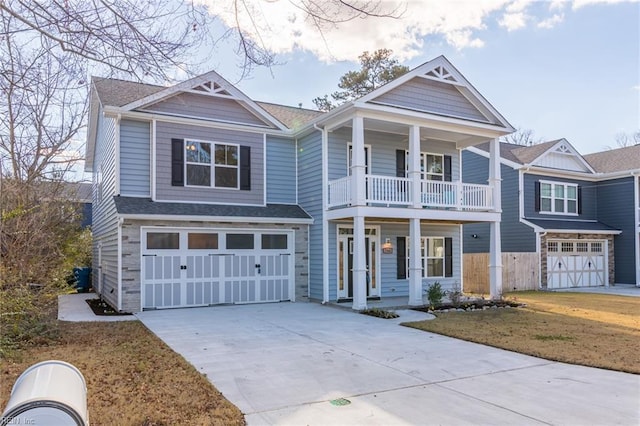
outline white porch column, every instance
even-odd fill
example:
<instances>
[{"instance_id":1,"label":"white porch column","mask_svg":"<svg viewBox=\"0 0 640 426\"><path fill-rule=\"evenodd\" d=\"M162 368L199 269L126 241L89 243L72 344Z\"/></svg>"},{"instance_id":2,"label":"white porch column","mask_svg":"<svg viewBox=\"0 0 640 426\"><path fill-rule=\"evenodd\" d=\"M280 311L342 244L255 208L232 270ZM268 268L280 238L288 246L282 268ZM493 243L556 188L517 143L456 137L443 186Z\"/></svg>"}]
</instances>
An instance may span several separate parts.
<instances>
[{"instance_id":1,"label":"white porch column","mask_svg":"<svg viewBox=\"0 0 640 426\"><path fill-rule=\"evenodd\" d=\"M490 295L491 299L500 299L502 292L502 282L501 221L495 221L490 223L490 254L489 263ZM501 212L501 178L500 147L498 139L493 139L490 144L490 159L489 184L492 188L492 193L494 212Z\"/></svg>"},{"instance_id":2,"label":"white porch column","mask_svg":"<svg viewBox=\"0 0 640 426\"><path fill-rule=\"evenodd\" d=\"M421 199L421 194L422 190L421 185L420 154L420 127L415 125L410 128L409 137L408 173L407 177L411 179L411 195L412 207L417 208L422 208Z\"/></svg>"},{"instance_id":3,"label":"white porch column","mask_svg":"<svg viewBox=\"0 0 640 426\"><path fill-rule=\"evenodd\" d=\"M413 306L422 305L422 275L421 252L421 238L420 219L412 218L410 221L410 243L409 288L409 305Z\"/></svg>"},{"instance_id":4,"label":"white porch column","mask_svg":"<svg viewBox=\"0 0 640 426\"><path fill-rule=\"evenodd\" d=\"M351 183L351 205L363 206L366 205L366 193L365 176L366 170L365 161L364 138L364 126L363 117L355 116L352 121L352 159L351 174L352 178Z\"/></svg>"},{"instance_id":5,"label":"white porch column","mask_svg":"<svg viewBox=\"0 0 640 426\"><path fill-rule=\"evenodd\" d=\"M365 250L367 249L365 245L365 220L363 216L356 216L353 219L354 230L353 235L353 302L352 309L357 310L365 309L367 306L367 300L366 295L367 287L366 276L367 270Z\"/></svg>"}]
</instances>

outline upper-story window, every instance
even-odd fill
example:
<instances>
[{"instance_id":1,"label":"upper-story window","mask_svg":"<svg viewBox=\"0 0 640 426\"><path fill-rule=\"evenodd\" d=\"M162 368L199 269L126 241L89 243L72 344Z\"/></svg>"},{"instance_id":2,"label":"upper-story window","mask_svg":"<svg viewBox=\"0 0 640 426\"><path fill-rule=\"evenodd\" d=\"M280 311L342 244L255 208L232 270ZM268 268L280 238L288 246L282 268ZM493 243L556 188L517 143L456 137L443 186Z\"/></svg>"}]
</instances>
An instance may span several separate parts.
<instances>
[{"instance_id":1,"label":"upper-story window","mask_svg":"<svg viewBox=\"0 0 640 426\"><path fill-rule=\"evenodd\" d=\"M420 160L421 180L431 180L444 181L444 154L436 154L421 152L420 155ZM409 164L408 151L405 151L405 176L408 176Z\"/></svg>"},{"instance_id":2,"label":"upper-story window","mask_svg":"<svg viewBox=\"0 0 640 426\"><path fill-rule=\"evenodd\" d=\"M186 185L191 186L198 186L239 189L239 146L232 144L228 144L186 140L185 145Z\"/></svg>"},{"instance_id":3,"label":"upper-story window","mask_svg":"<svg viewBox=\"0 0 640 426\"><path fill-rule=\"evenodd\" d=\"M371 163L371 145L364 145L365 174L369 175L369 166ZM347 163L347 173L350 177L351 173L351 169L353 164L353 144L348 142Z\"/></svg>"},{"instance_id":4,"label":"upper-story window","mask_svg":"<svg viewBox=\"0 0 640 426\"><path fill-rule=\"evenodd\" d=\"M578 185L566 183L548 182L540 182L540 192L539 197L540 212L547 213L570 214L578 214Z\"/></svg>"}]
</instances>

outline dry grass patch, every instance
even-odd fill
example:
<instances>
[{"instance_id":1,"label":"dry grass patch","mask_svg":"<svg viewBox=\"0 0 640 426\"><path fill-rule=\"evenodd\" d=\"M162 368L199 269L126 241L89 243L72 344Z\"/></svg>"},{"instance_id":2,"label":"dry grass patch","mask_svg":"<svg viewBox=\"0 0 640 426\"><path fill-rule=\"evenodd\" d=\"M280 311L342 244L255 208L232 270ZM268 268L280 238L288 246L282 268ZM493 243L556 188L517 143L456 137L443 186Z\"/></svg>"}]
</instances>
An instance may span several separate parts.
<instances>
[{"instance_id":1,"label":"dry grass patch","mask_svg":"<svg viewBox=\"0 0 640 426\"><path fill-rule=\"evenodd\" d=\"M240 411L223 397L211 384L188 363L156 337L137 321L127 322L59 323L60 339L47 346L36 346L20 350L9 360L3 360L0 369L0 402L3 408L8 401L13 383L26 368L37 362L52 359L64 360L78 367L87 381L89 417L92 425L170 425L174 424L225 425L244 425L244 419Z\"/></svg>"},{"instance_id":2,"label":"dry grass patch","mask_svg":"<svg viewBox=\"0 0 640 426\"><path fill-rule=\"evenodd\" d=\"M488 310L484 311L438 313L436 320L406 323L411 327L543 358L557 361L640 374L640 298L598 294L543 292L513 293L507 297L527 304L526 308Z\"/></svg>"}]
</instances>

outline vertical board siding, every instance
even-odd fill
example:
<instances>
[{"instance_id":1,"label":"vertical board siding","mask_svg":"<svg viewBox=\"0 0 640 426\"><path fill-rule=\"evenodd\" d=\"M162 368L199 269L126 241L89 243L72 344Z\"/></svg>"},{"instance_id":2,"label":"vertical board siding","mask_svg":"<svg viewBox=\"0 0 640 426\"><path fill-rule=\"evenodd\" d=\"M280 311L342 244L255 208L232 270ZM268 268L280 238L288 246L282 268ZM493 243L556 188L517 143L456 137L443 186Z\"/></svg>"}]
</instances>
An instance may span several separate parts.
<instances>
[{"instance_id":1,"label":"vertical board siding","mask_svg":"<svg viewBox=\"0 0 640 426\"><path fill-rule=\"evenodd\" d=\"M532 228L520 222L519 201L519 171L502 164L501 169L502 182L501 187L502 208L501 223L501 243L503 252L536 252L535 234ZM463 182L479 184L488 184L489 159L466 150L462 152L463 170ZM489 223L464 224L463 238L464 242L464 253L488 253L490 241ZM477 239L471 236L477 234Z\"/></svg>"},{"instance_id":2,"label":"vertical board siding","mask_svg":"<svg viewBox=\"0 0 640 426\"><path fill-rule=\"evenodd\" d=\"M142 109L143 111L167 113L180 116L203 118L209 120L217 120L244 124L265 126L266 123L248 110L235 100L190 93L182 93Z\"/></svg>"},{"instance_id":3,"label":"vertical board siding","mask_svg":"<svg viewBox=\"0 0 640 426\"><path fill-rule=\"evenodd\" d=\"M295 140L286 138L280 138L272 136L267 136L266 147L266 170L267 178L266 182L267 200L268 203L275 203L296 204L296 163Z\"/></svg>"},{"instance_id":4,"label":"vertical board siding","mask_svg":"<svg viewBox=\"0 0 640 426\"><path fill-rule=\"evenodd\" d=\"M539 267L540 259L538 253L528 253L506 252L502 254L502 292L516 291L535 290L538 288L539 278ZM464 292L468 293L481 294L490 294L489 275L489 253L464 253Z\"/></svg>"},{"instance_id":5,"label":"vertical board siding","mask_svg":"<svg viewBox=\"0 0 640 426\"><path fill-rule=\"evenodd\" d=\"M321 167L322 161L321 132L315 131L298 141L298 201L300 206L314 219L314 223L309 227L309 280L310 286L309 299L323 300L323 276L322 221L322 172Z\"/></svg>"},{"instance_id":6,"label":"vertical board siding","mask_svg":"<svg viewBox=\"0 0 640 426\"><path fill-rule=\"evenodd\" d=\"M215 203L242 204L249 204L260 205L264 204L264 151L263 147L264 141L263 134L236 131L162 122L157 122L156 127L156 198L160 201L181 201ZM251 147L251 191L228 189L171 186L171 142L173 138L181 139L190 138L203 141L238 144Z\"/></svg>"},{"instance_id":7,"label":"vertical board siding","mask_svg":"<svg viewBox=\"0 0 640 426\"><path fill-rule=\"evenodd\" d=\"M94 160L92 214L93 254L93 284L97 289L100 272L103 278L102 289L102 295L112 306L117 307L118 275L118 237L117 232L118 226L116 209L113 197L116 193L116 120L111 118L104 118L100 110L99 115L96 138L96 148ZM101 174L102 184L102 197L98 200L98 174ZM98 264L98 244L102 244L102 270Z\"/></svg>"},{"instance_id":8,"label":"vertical board siding","mask_svg":"<svg viewBox=\"0 0 640 426\"><path fill-rule=\"evenodd\" d=\"M382 103L420 111L431 112L439 114L465 118L487 122L487 118L453 85L441 82L416 77L402 85L378 97L371 101L373 103Z\"/></svg>"},{"instance_id":9,"label":"vertical board siding","mask_svg":"<svg viewBox=\"0 0 640 426\"><path fill-rule=\"evenodd\" d=\"M597 201L598 221L622 231L622 233L614 236L615 283L635 284L636 276L636 270L640 265L636 265L635 250L635 238L640 238L635 233L635 207L633 202L634 194L634 178L631 176L623 178L599 182L597 186Z\"/></svg>"},{"instance_id":10,"label":"vertical board siding","mask_svg":"<svg viewBox=\"0 0 640 426\"><path fill-rule=\"evenodd\" d=\"M576 179L569 179L554 177L547 177L543 175L536 175L524 173L524 214L525 218L549 219L593 220L597 220L597 184L593 182L583 181ZM541 180L555 182L576 184L581 187L582 207L582 213L578 215L547 214L535 211L535 182Z\"/></svg>"},{"instance_id":11,"label":"vertical board siding","mask_svg":"<svg viewBox=\"0 0 640 426\"><path fill-rule=\"evenodd\" d=\"M150 159L150 123L140 121L122 120L120 124L120 194L124 196L135 196L150 197L150 172L151 168Z\"/></svg>"}]
</instances>

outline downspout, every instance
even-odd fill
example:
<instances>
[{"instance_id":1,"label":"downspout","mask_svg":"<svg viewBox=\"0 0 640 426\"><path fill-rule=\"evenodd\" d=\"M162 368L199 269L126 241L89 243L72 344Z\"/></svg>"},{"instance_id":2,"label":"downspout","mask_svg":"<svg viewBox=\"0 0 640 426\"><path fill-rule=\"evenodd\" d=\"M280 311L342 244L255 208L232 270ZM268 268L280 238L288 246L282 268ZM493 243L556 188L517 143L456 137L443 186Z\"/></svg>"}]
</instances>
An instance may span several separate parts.
<instances>
[{"instance_id":1,"label":"downspout","mask_svg":"<svg viewBox=\"0 0 640 426\"><path fill-rule=\"evenodd\" d=\"M117 311L122 313L122 226L125 218L120 217L118 218L117 237L118 241L117 246L117 289Z\"/></svg>"},{"instance_id":2,"label":"downspout","mask_svg":"<svg viewBox=\"0 0 640 426\"><path fill-rule=\"evenodd\" d=\"M636 275L636 286L640 288L640 172L637 172L633 174L634 176L634 198L635 206L634 204L635 216L635 241Z\"/></svg>"},{"instance_id":3,"label":"downspout","mask_svg":"<svg viewBox=\"0 0 640 426\"><path fill-rule=\"evenodd\" d=\"M320 128L314 123L313 125L314 129L320 131L322 136L321 151L322 157L321 162L322 180L322 217L321 221L322 225L322 267L323 297L322 303L325 304L329 302L329 246L328 223L325 212L328 204L328 176L327 163L326 159L328 158L328 140L326 128Z\"/></svg>"}]
</instances>

